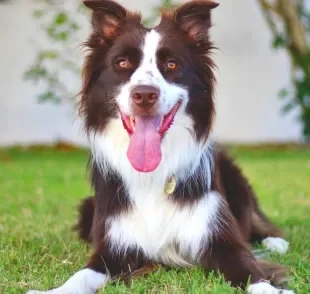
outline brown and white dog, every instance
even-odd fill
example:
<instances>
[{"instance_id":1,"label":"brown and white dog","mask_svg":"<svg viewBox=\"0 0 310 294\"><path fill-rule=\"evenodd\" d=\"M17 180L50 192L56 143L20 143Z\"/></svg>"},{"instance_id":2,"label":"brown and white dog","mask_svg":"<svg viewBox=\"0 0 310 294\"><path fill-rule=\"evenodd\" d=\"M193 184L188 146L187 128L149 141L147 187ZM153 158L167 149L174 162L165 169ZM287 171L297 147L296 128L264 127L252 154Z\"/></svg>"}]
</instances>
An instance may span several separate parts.
<instances>
[{"instance_id":1,"label":"brown and white dog","mask_svg":"<svg viewBox=\"0 0 310 294\"><path fill-rule=\"evenodd\" d=\"M213 46L209 36L211 10L219 5L209 0L190 1L176 9L162 11L160 25L148 30L141 23L141 16L126 9L111 0L84 0L85 5L92 10L92 32L85 45L89 50L84 67L81 107L92 149L90 170L95 196L84 200L80 209L80 218L77 228L82 239L92 243L94 251L85 268L75 274L61 287L45 292L32 291L28 293L73 294L93 294L110 280L115 278L126 279L143 274L159 266L199 266L208 271L214 270L222 273L232 286L241 287L254 294L294 293L288 290L279 290L274 286L283 280L286 271L281 267L255 258L250 249L250 242L261 241L267 248L284 254L289 244L280 237L280 232L271 224L260 210L253 191L237 166L210 140L215 111L214 98L215 77L213 72L214 64L210 56Z\"/></svg>"}]
</instances>

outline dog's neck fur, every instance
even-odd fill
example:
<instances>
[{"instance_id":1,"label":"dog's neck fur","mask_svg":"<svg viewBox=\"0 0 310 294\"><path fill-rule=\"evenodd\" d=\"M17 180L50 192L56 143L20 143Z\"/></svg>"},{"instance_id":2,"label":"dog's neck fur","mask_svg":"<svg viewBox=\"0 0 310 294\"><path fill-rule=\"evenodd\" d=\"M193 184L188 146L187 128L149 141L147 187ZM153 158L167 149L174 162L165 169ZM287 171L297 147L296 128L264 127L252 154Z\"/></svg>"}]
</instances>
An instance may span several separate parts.
<instances>
[{"instance_id":1,"label":"dog's neck fur","mask_svg":"<svg viewBox=\"0 0 310 294\"><path fill-rule=\"evenodd\" d=\"M90 135L92 150L92 159L99 168L104 178L108 178L111 174L116 173L122 178L123 183L129 191L134 190L156 191L161 194L168 179L172 176L176 177L177 187L191 178L193 182L204 183L206 192L211 189L213 169L213 156L212 142L208 141L203 143L198 143L193 137L189 128L189 132L184 132L184 128L179 127L178 124L172 126L167 137L163 139L162 147L163 149L163 158L161 163L155 171L150 173L140 173L134 170L127 159L126 152L129 138L119 119L112 120L103 133ZM183 123L191 124L189 117L182 117L177 121L183 120ZM131 197L136 197L132 194Z\"/></svg>"}]
</instances>

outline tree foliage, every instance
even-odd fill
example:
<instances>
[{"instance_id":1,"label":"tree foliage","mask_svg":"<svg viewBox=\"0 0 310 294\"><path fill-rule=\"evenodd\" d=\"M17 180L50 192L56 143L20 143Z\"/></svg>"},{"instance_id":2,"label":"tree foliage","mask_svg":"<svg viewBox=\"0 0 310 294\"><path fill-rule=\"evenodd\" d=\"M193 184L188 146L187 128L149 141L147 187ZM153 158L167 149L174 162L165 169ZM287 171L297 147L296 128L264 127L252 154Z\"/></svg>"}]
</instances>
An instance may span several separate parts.
<instances>
[{"instance_id":1,"label":"tree foliage","mask_svg":"<svg viewBox=\"0 0 310 294\"><path fill-rule=\"evenodd\" d=\"M87 26L89 16L80 1L48 0L38 0L40 4L33 14L40 28L45 40L45 46L39 43L35 61L25 74L25 78L38 84L44 89L38 96L40 102L50 101L55 103L72 102L75 98L78 91L75 87L79 82L82 61L77 62L77 45L84 40L79 40L79 36L84 35L80 32ZM266 20L273 35L273 47L278 50L284 50L289 54L291 62L291 75L292 87L283 88L279 92L279 97L284 101L283 112L286 113L298 107L300 111L300 119L303 125L303 133L306 138L310 138L310 6L307 0L258 0ZM148 26L156 21L159 9L173 5L171 0L162 0L161 5L152 8L151 16L143 21Z\"/></svg>"},{"instance_id":2,"label":"tree foliage","mask_svg":"<svg viewBox=\"0 0 310 294\"><path fill-rule=\"evenodd\" d=\"M39 91L38 98L39 102L52 102L57 104L64 103L72 103L75 99L79 90L75 88L79 83L82 61L78 48L78 44L82 44L86 35L85 29L89 23L89 11L84 6L81 1L47 0L38 0L38 8L32 13L41 32L40 38L36 38L32 41L37 48L36 58L33 63L25 73L25 79L39 85L42 91ZM150 25L156 21L160 9L164 7L173 7L171 0L162 0L161 5L152 7L150 17L142 19L145 25ZM36 44L42 40L41 44Z\"/></svg>"},{"instance_id":3,"label":"tree foliage","mask_svg":"<svg viewBox=\"0 0 310 294\"><path fill-rule=\"evenodd\" d=\"M287 51L291 61L291 80L293 89L287 88L281 89L279 93L280 98L284 100L283 112L286 113L298 107L300 111L300 117L303 127L303 134L308 141L310 138L310 6L308 0L258 0L266 20L273 35L273 48Z\"/></svg>"}]
</instances>

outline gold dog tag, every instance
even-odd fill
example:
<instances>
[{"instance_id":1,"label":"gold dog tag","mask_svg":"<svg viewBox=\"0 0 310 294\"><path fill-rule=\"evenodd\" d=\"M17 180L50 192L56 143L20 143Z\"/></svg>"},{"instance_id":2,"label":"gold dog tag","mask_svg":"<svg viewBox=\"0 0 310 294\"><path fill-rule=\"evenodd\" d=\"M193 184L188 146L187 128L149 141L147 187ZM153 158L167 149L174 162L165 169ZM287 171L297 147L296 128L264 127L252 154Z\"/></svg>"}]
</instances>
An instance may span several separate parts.
<instances>
[{"instance_id":1,"label":"gold dog tag","mask_svg":"<svg viewBox=\"0 0 310 294\"><path fill-rule=\"evenodd\" d=\"M176 180L174 176L173 176L166 182L165 186L165 190L164 188L165 193L169 195L173 193L175 191L176 185Z\"/></svg>"}]
</instances>

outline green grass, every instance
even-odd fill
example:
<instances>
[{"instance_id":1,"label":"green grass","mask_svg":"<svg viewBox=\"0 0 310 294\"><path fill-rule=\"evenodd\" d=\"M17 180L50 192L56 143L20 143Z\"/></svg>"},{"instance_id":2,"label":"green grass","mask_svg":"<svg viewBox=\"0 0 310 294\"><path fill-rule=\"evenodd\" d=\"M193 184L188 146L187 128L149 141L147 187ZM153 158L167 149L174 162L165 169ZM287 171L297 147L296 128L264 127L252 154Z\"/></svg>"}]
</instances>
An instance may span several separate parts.
<instances>
[{"instance_id":1,"label":"green grass","mask_svg":"<svg viewBox=\"0 0 310 294\"><path fill-rule=\"evenodd\" d=\"M90 250L78 241L70 229L76 218L76 206L80 200L90 193L85 167L87 160L87 153L82 151L64 152L49 150L25 150L0 150L0 293L24 293L29 289L47 289L61 284L76 271L83 267ZM286 256L271 255L270 259L289 266L292 276L289 286L298 293L310 293L310 150L304 149L270 150L258 149L236 148L231 150L246 173L258 194L263 209L272 220L284 230L291 245L289 252ZM201 270L196 269L174 270L168 272L161 270L148 277L137 280L128 288L121 284L111 285L106 288L105 293L212 293L233 293L240 292L234 290L219 277L212 275L206 278Z\"/></svg>"}]
</instances>

